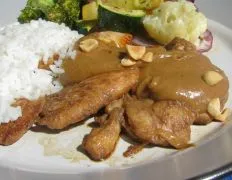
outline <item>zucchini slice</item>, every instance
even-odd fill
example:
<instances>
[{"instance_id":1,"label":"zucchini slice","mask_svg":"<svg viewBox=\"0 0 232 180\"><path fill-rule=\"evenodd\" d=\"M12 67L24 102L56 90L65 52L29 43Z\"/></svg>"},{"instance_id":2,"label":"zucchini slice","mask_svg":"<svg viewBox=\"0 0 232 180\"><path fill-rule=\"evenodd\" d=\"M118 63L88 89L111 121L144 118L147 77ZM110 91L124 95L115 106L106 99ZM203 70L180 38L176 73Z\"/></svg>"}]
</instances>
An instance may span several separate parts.
<instances>
[{"instance_id":1,"label":"zucchini slice","mask_svg":"<svg viewBox=\"0 0 232 180\"><path fill-rule=\"evenodd\" d=\"M99 5L98 12L98 26L102 29L110 30L115 31L121 32L136 33L142 30L143 30L143 26L142 21L143 17L147 14L142 10L134 10L122 8L114 6L111 6L107 4L104 4L100 1L98 1Z\"/></svg>"}]
</instances>

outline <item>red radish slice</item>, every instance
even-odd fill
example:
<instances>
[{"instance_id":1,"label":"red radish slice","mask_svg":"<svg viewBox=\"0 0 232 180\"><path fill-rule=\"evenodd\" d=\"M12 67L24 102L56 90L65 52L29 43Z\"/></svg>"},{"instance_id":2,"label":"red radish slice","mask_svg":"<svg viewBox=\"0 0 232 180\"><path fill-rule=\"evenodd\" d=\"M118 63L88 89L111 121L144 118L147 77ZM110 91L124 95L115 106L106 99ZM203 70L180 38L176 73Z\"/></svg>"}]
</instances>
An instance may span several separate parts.
<instances>
[{"instance_id":1,"label":"red radish slice","mask_svg":"<svg viewBox=\"0 0 232 180\"><path fill-rule=\"evenodd\" d=\"M134 36L132 40L132 43L135 45L144 46L149 47L153 46L157 44L154 40L150 39L146 39L141 37L135 36Z\"/></svg>"},{"instance_id":2,"label":"red radish slice","mask_svg":"<svg viewBox=\"0 0 232 180\"><path fill-rule=\"evenodd\" d=\"M198 51L202 53L204 52L208 52L212 47L213 41L213 37L212 33L208 30L205 31L207 32L203 33L203 34L200 38L201 42L200 40L200 44L197 48Z\"/></svg>"}]
</instances>

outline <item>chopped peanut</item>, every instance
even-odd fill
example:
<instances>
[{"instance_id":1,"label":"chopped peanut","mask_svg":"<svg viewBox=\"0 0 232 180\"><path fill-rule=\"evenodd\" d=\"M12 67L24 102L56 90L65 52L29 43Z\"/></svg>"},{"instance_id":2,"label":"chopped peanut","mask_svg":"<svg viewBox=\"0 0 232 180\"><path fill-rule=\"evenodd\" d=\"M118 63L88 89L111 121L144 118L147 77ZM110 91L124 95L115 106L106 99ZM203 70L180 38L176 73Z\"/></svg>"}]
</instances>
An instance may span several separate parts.
<instances>
[{"instance_id":1,"label":"chopped peanut","mask_svg":"<svg viewBox=\"0 0 232 180\"><path fill-rule=\"evenodd\" d=\"M153 53L152 52L148 52L140 59L143 60L145 62L152 62L153 60Z\"/></svg>"},{"instance_id":2,"label":"chopped peanut","mask_svg":"<svg viewBox=\"0 0 232 180\"><path fill-rule=\"evenodd\" d=\"M80 47L82 51L87 52L89 52L97 48L98 46L98 41L94 39L87 39L82 41L81 40L79 47Z\"/></svg>"},{"instance_id":3,"label":"chopped peanut","mask_svg":"<svg viewBox=\"0 0 232 180\"><path fill-rule=\"evenodd\" d=\"M121 60L121 64L124 66L132 66L136 64L136 62L128 58L124 58Z\"/></svg>"},{"instance_id":4,"label":"chopped peanut","mask_svg":"<svg viewBox=\"0 0 232 180\"><path fill-rule=\"evenodd\" d=\"M208 85L212 86L215 85L220 82L223 78L223 76L217 72L215 71L208 71L203 75L203 79Z\"/></svg>"},{"instance_id":5,"label":"chopped peanut","mask_svg":"<svg viewBox=\"0 0 232 180\"><path fill-rule=\"evenodd\" d=\"M219 116L215 117L215 119L223 122L227 120L227 119L231 114L232 113L231 110L232 109L226 108Z\"/></svg>"},{"instance_id":6,"label":"chopped peanut","mask_svg":"<svg viewBox=\"0 0 232 180\"><path fill-rule=\"evenodd\" d=\"M207 109L209 114L215 118L216 117L220 115L221 113L220 100L219 98L215 98L211 100L208 105L208 109Z\"/></svg>"},{"instance_id":7,"label":"chopped peanut","mask_svg":"<svg viewBox=\"0 0 232 180\"><path fill-rule=\"evenodd\" d=\"M144 55L146 51L146 50L145 46L138 46L130 45L126 45L127 50L129 54L134 60L138 60L142 58Z\"/></svg>"}]
</instances>

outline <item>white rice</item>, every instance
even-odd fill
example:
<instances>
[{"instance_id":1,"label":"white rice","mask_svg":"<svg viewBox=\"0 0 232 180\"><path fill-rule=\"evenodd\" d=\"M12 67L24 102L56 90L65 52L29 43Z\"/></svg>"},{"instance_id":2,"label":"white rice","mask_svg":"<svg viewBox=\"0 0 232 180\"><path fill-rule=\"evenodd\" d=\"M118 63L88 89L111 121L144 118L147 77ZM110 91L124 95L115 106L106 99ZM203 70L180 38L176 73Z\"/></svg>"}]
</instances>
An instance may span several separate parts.
<instances>
[{"instance_id":1,"label":"white rice","mask_svg":"<svg viewBox=\"0 0 232 180\"><path fill-rule=\"evenodd\" d=\"M42 96L57 92L62 89L62 85L54 79L54 75L65 72L62 68L61 70L62 60L69 55L73 59L77 53L73 50L74 43L83 35L79 35L76 31L72 31L64 25L60 25L42 20L38 20L30 23L24 24L15 23L0 29L0 124L15 120L22 115L21 108L11 106L15 101L16 99L23 98L31 100L35 100ZM42 69L38 69L39 60L43 60L46 65L49 57L53 57L54 54L59 54L59 60L49 67L52 71Z\"/></svg>"}]
</instances>

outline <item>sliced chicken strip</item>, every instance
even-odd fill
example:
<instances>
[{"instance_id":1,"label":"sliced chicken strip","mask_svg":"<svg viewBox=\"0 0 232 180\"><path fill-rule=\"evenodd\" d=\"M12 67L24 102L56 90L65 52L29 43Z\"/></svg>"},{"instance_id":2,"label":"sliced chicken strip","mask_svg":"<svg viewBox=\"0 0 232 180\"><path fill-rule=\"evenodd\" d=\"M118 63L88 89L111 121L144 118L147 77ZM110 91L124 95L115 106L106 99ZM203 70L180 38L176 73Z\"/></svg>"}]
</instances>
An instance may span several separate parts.
<instances>
[{"instance_id":1,"label":"sliced chicken strip","mask_svg":"<svg viewBox=\"0 0 232 180\"><path fill-rule=\"evenodd\" d=\"M8 123L2 123L0 126L0 144L3 145L10 145L14 143L22 137L34 123L38 115L42 110L42 108L44 104L44 100L42 99L40 99L36 101L31 101L24 99L20 99L13 105L17 106L21 106L22 112L22 117L19 117L16 121L12 121Z\"/></svg>"},{"instance_id":2,"label":"sliced chicken strip","mask_svg":"<svg viewBox=\"0 0 232 180\"><path fill-rule=\"evenodd\" d=\"M92 129L91 133L85 137L82 143L83 147L91 159L98 161L108 158L113 152L115 148L118 141L121 129L120 122L124 118L123 115L123 109L118 108L114 108L111 112L108 119L102 124L100 128L96 128Z\"/></svg>"},{"instance_id":3,"label":"sliced chicken strip","mask_svg":"<svg viewBox=\"0 0 232 180\"><path fill-rule=\"evenodd\" d=\"M122 97L126 93L137 83L139 76L139 71L136 67L135 69L130 69L105 73L89 78L85 80L78 84L76 84L66 87L60 92L46 97L46 102L42 112L40 113L40 117L38 120L38 125L44 125L52 129L62 129L70 125L83 120L92 115L96 113L103 107L107 105L111 102Z\"/></svg>"}]
</instances>

